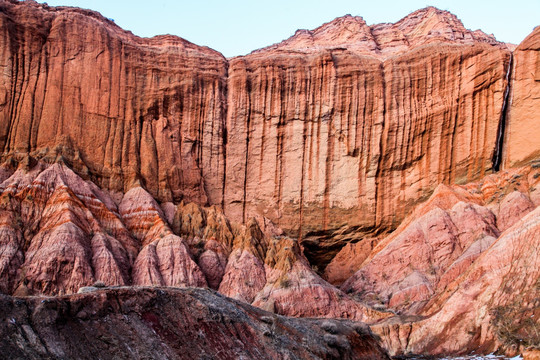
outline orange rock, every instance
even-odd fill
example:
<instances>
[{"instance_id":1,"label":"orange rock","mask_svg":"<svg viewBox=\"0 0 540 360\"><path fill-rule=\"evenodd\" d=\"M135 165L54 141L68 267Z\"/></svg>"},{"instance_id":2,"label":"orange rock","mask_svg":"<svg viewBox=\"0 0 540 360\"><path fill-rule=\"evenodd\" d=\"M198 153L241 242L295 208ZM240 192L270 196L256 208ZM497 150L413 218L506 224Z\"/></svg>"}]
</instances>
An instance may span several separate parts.
<instances>
[{"instance_id":1,"label":"orange rock","mask_svg":"<svg viewBox=\"0 0 540 360\"><path fill-rule=\"evenodd\" d=\"M35 2L2 1L0 16L1 47L0 64L6 67L0 78L0 148L4 153L31 152L37 157L53 161L62 156L80 172L95 179L100 187L123 192L128 191L134 181L140 180L153 195L161 200L187 200L202 203L221 203L224 168L224 154L222 150L224 135L225 94L227 61L220 53L205 47L197 46L183 39L169 35L146 38L137 37L95 12L71 7L54 8Z\"/></svg>"},{"instance_id":2,"label":"orange rock","mask_svg":"<svg viewBox=\"0 0 540 360\"><path fill-rule=\"evenodd\" d=\"M414 12L395 24L367 25L360 17L344 16L311 31L300 31L285 42L228 60L216 52L170 35L143 39L125 31L95 12L73 8L54 8L32 2L3 1L0 19L0 30L4 35L0 65L5 67L0 83L0 145L4 158L25 152L50 162L63 158L81 176L94 179L102 188L123 193L139 182L158 201L193 201L200 205L222 205L226 215L235 221L244 223L252 217L267 218L295 237L347 226L362 229L393 230L420 200L425 199L439 183L468 182L489 173L501 113L510 54L508 46L479 31L468 31L454 15L431 7Z\"/></svg>"},{"instance_id":3,"label":"orange rock","mask_svg":"<svg viewBox=\"0 0 540 360\"><path fill-rule=\"evenodd\" d=\"M110 285L122 285L130 283L130 268L139 246L125 228L119 216L116 206L110 197L91 183L86 182L65 166L56 164L47 168L42 164L38 164L28 172L21 168L0 185L3 200L0 211L2 239L0 263L3 275L2 282L2 291L10 292L21 286L37 292L52 294L76 292L80 286L89 285L98 280Z\"/></svg>"},{"instance_id":4,"label":"orange rock","mask_svg":"<svg viewBox=\"0 0 540 360\"><path fill-rule=\"evenodd\" d=\"M394 229L420 200L427 198L439 183L463 183L477 179L490 172L502 105L510 54L507 46L480 32L470 32L451 14L430 7L411 14L396 24L368 27L362 19L349 16L337 19L312 31L301 31L281 43L229 60L228 95L229 110L227 114L227 159L224 206L226 214L235 221L244 221L255 213L266 216L292 236L305 238L345 226L361 229Z\"/></svg>"},{"instance_id":5,"label":"orange rock","mask_svg":"<svg viewBox=\"0 0 540 360\"><path fill-rule=\"evenodd\" d=\"M332 284L338 286L353 275L362 265L364 261L370 254L378 240L377 239L365 238L356 243L350 243L344 246L326 267L324 273L324 278Z\"/></svg>"},{"instance_id":6,"label":"orange rock","mask_svg":"<svg viewBox=\"0 0 540 360\"><path fill-rule=\"evenodd\" d=\"M301 255L298 243L290 239L283 239L279 241L273 240L266 254L265 267L267 283L253 301L253 305L284 315L298 317L320 317L352 319L358 321L372 321L390 316L370 309L356 301L341 291L325 281L313 271L305 258Z\"/></svg>"},{"instance_id":7,"label":"orange rock","mask_svg":"<svg viewBox=\"0 0 540 360\"><path fill-rule=\"evenodd\" d=\"M538 160L540 153L540 148L536 140L540 132L540 125L538 111L540 103L540 27L536 27L532 33L514 50L514 64L511 76L512 80L512 90L509 98L510 103L504 147L504 167L509 168L533 160Z\"/></svg>"}]
</instances>

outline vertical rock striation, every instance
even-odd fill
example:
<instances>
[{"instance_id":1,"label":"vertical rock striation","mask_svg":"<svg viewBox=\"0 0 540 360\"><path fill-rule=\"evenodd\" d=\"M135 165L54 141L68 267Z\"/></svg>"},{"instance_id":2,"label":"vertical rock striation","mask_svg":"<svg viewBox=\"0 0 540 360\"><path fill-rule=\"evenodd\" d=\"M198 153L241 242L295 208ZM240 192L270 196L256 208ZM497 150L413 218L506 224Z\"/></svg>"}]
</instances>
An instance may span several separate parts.
<instances>
[{"instance_id":1,"label":"vertical rock striation","mask_svg":"<svg viewBox=\"0 0 540 360\"><path fill-rule=\"evenodd\" d=\"M228 80L227 157L224 206L226 213L234 219L243 221L253 213L261 213L295 236L310 235L344 226L366 229L392 229L399 223L418 201L429 195L439 183L467 182L487 174L492 168L491 162L507 81L506 76L511 54L505 45L482 33L467 31L454 15L432 8L427 8L409 15L398 23L369 26L359 17L345 16L311 31L299 31L289 39L246 56L230 59Z\"/></svg>"},{"instance_id":2,"label":"vertical rock striation","mask_svg":"<svg viewBox=\"0 0 540 360\"><path fill-rule=\"evenodd\" d=\"M346 15L311 31L301 29L291 38L249 55L228 60L218 53L170 35L144 39L136 37L95 12L67 7L54 8L31 2L2 1L0 16L1 47L0 62L4 69L0 84L0 147L5 154L27 153L50 162L60 157L82 175L111 190L124 192L139 184L158 200L178 202L183 199L201 204L221 205L232 220L246 222L253 216L266 217L296 237L339 228L346 224L352 228L389 230L395 228L416 203L431 193L438 184L474 180L489 172L504 96L510 53L506 45L479 31L468 31L453 14L430 7L412 13L396 23L368 26L362 18Z\"/></svg>"},{"instance_id":3,"label":"vertical rock striation","mask_svg":"<svg viewBox=\"0 0 540 360\"><path fill-rule=\"evenodd\" d=\"M0 150L4 153L29 152L40 158L62 155L82 173L93 178L101 187L124 192L138 179L157 199L220 203L224 168L223 133L225 81L227 63L222 55L210 49L197 46L180 38L168 35L151 38L139 38L121 29L111 21L92 11L65 7L53 8L33 2L1 1L0 6L0 63L3 69L0 79Z\"/></svg>"},{"instance_id":4,"label":"vertical rock striation","mask_svg":"<svg viewBox=\"0 0 540 360\"><path fill-rule=\"evenodd\" d=\"M536 27L533 32L514 50L514 66L512 74L512 89L510 97L511 101L504 146L504 168L510 168L534 160L538 160L540 156L540 147L537 139L540 132L540 124L538 112L540 105L540 27Z\"/></svg>"}]
</instances>

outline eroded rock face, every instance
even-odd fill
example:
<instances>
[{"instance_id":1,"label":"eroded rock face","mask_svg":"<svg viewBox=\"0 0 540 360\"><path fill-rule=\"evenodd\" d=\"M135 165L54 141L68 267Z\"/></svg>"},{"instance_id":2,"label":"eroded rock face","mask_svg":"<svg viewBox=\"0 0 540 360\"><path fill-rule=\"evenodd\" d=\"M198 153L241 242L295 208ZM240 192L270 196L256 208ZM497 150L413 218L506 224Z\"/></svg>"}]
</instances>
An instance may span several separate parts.
<instances>
[{"instance_id":1,"label":"eroded rock face","mask_svg":"<svg viewBox=\"0 0 540 360\"><path fill-rule=\"evenodd\" d=\"M421 198L429 195L439 183L468 182L489 172L507 82L505 78L510 61L510 53L506 46L479 32L471 33L451 14L429 8L411 14L396 24L368 27L362 19L349 16L339 18L312 31L301 31L282 43L230 60L228 83L229 110L227 115L228 143L224 206L227 215L236 220L248 219L250 214L261 212L291 234L309 240L309 236L318 236L321 230L332 230L346 225L362 229L393 229Z\"/></svg>"},{"instance_id":2,"label":"eroded rock face","mask_svg":"<svg viewBox=\"0 0 540 360\"><path fill-rule=\"evenodd\" d=\"M6 180L0 186L2 201L0 208L2 220L2 252L2 292L10 293L19 288L22 292L26 288L39 293L67 293L76 292L79 287L91 284L97 280L112 284L122 285L129 283L131 264L138 250L138 244L131 236L122 223L115 204L109 196L92 183L86 182L65 166L58 164L47 167L41 163L28 170L22 165Z\"/></svg>"},{"instance_id":3,"label":"eroded rock face","mask_svg":"<svg viewBox=\"0 0 540 360\"><path fill-rule=\"evenodd\" d=\"M362 324L336 320L313 320L284 318L224 297L208 290L197 289L147 288L111 288L84 294L62 297L21 299L0 295L0 307L3 317L0 327L0 344L4 356L11 358L37 359L42 358L87 358L89 354L96 354L105 359L121 358L142 359L148 358L179 359L295 359L389 359L386 353L378 344L367 327Z\"/></svg>"},{"instance_id":4,"label":"eroded rock face","mask_svg":"<svg viewBox=\"0 0 540 360\"><path fill-rule=\"evenodd\" d=\"M80 173L94 179L100 187L123 192L129 190L134 181L140 180L153 196L161 200L184 200L202 203L220 203L224 171L223 130L225 108L224 93L227 62L222 55L208 48L197 46L177 37L168 35L145 39L134 36L95 12L76 8L53 8L33 2L1 1L0 8L1 55L0 63L5 70L0 79L0 148L3 153L29 152L40 158L52 160L63 156Z\"/></svg>"},{"instance_id":5,"label":"eroded rock face","mask_svg":"<svg viewBox=\"0 0 540 360\"><path fill-rule=\"evenodd\" d=\"M294 240L284 239L280 241L273 240L266 254L265 264L266 284L258 294L254 301L253 305L278 313L298 317L314 317L343 318L361 321L372 321L390 316L389 315L372 310L351 298L340 290L328 283L312 270L305 257L301 256L298 243Z\"/></svg>"},{"instance_id":6,"label":"eroded rock face","mask_svg":"<svg viewBox=\"0 0 540 360\"><path fill-rule=\"evenodd\" d=\"M540 155L540 148L536 139L540 133L540 126L538 120L538 109L540 105L540 27L536 27L532 33L514 50L514 64L511 76L513 80L510 96L510 103L504 147L505 168L509 168L533 160L537 160Z\"/></svg>"},{"instance_id":7,"label":"eroded rock face","mask_svg":"<svg viewBox=\"0 0 540 360\"><path fill-rule=\"evenodd\" d=\"M516 49L513 60L508 46L479 31L468 31L454 15L430 7L411 14L395 24L367 25L360 17L344 16L311 31L300 31L286 41L232 60L171 35L141 40L92 11L0 0L0 135L0 292L24 296L36 294L59 295L93 291L91 284L211 287L226 295L276 313L298 317L336 317L371 322L391 353L456 353L512 348L515 337L505 338L509 328L521 337L538 330L537 226L540 176L535 140L539 60L538 28ZM282 356L355 358L356 345L335 334L335 325L312 350L293 350L295 342L276 348L259 334L276 334L276 328L236 326L237 335L256 340L244 347L227 342L227 325L210 344L249 357L260 352L273 358ZM131 303L139 311L129 324L120 319L116 325L144 337L152 329L147 345L170 357L180 356L176 341L185 337L184 332L170 333L163 317ZM116 290L53 300L51 309L30 299L20 301L50 321L92 300L100 309L74 314L81 319L100 319L111 295L119 302L126 293L138 297L138 290ZM3 341L12 354L48 354L48 348L38 330L24 323L15 342ZM184 310L198 322L219 313L200 308ZM144 291L141 304L160 302L161 290ZM99 320L91 325L117 339ZM528 339L530 347L540 340Z\"/></svg>"},{"instance_id":8,"label":"eroded rock face","mask_svg":"<svg viewBox=\"0 0 540 360\"><path fill-rule=\"evenodd\" d=\"M448 287L447 291L433 298L424 312L431 316L415 323L384 323L376 326L374 331L383 335L387 348L392 348L394 353L399 353L464 354L472 351L491 352L502 347L512 353L538 343L539 339L536 331L540 326L538 320L540 304L538 300L540 295L538 284L540 277L537 253L538 247L538 236L539 208L531 212L509 229L473 263L464 275L455 279Z\"/></svg>"},{"instance_id":9,"label":"eroded rock face","mask_svg":"<svg viewBox=\"0 0 540 360\"><path fill-rule=\"evenodd\" d=\"M229 221L217 207L204 208L193 203L176 205L169 203L160 206L152 196L140 186L133 187L116 204L109 195L90 182L85 181L63 164L48 165L34 160L28 160L35 165L29 169L24 167L24 161L0 186L2 203L0 208L2 241L0 245L0 292L19 295L42 294L53 295L74 293L99 281L107 285L132 285L190 287L211 287L230 297L265 308L279 314L300 317L337 317L359 320L372 320L389 316L368 309L322 279L312 268L302 253L297 241L292 239L272 239L262 231L255 219L250 220L246 226Z\"/></svg>"},{"instance_id":10,"label":"eroded rock face","mask_svg":"<svg viewBox=\"0 0 540 360\"><path fill-rule=\"evenodd\" d=\"M386 23L368 26L362 17L347 15L336 19L313 30L299 30L290 38L279 43L253 52L257 53L272 50L314 52L326 49L346 48L357 53L367 54L381 58L387 58L399 53L406 52L411 48L435 42L446 42L450 41L459 44L474 45L478 43L486 43L492 45L501 45L492 35L488 35L480 31L471 31L465 28L459 19L451 13L430 6L414 12L394 24Z\"/></svg>"},{"instance_id":11,"label":"eroded rock face","mask_svg":"<svg viewBox=\"0 0 540 360\"><path fill-rule=\"evenodd\" d=\"M448 354L465 354L473 351L486 353L501 349L514 353L540 341L534 334L540 327L537 319L539 288L535 285L539 278L536 264L536 239L532 239L538 216L538 202L534 196L540 183L540 173L535 167L526 167L488 176L480 182L450 187L441 185L427 202L418 207L393 234L380 240L367 257L362 253L358 254L361 264L358 271L341 286L345 292L380 310L388 309L400 315L383 320L374 326L375 331L382 337L386 348L394 355L413 353ZM345 264L354 263L352 259L346 258Z\"/></svg>"},{"instance_id":12,"label":"eroded rock face","mask_svg":"<svg viewBox=\"0 0 540 360\"><path fill-rule=\"evenodd\" d=\"M344 16L311 31L301 31L281 43L229 61L216 52L170 35L141 40L96 13L74 8L54 8L30 2L3 1L0 28L4 36L0 64L6 68L0 86L0 146L6 158L22 151L49 162L63 157L77 173L94 180L100 187L124 193L139 182L157 201L192 201L202 205L223 205L226 215L232 220L245 223L253 217L269 219L294 237L334 230L344 225L360 229L394 229L419 200L429 195L439 183L466 182L489 173L506 86L506 75L510 60L509 48L481 31L467 31L454 15L431 7L414 12L395 24L367 25L360 17Z\"/></svg>"}]
</instances>

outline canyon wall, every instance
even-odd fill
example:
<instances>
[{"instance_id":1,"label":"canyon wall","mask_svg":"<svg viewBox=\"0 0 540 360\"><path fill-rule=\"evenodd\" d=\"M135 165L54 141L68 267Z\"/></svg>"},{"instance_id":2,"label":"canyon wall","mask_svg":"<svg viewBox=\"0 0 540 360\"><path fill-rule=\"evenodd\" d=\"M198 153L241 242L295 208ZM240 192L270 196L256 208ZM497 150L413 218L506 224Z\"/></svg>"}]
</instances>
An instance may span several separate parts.
<instances>
[{"instance_id":1,"label":"canyon wall","mask_svg":"<svg viewBox=\"0 0 540 360\"><path fill-rule=\"evenodd\" d=\"M225 187L225 212L234 219L245 220L250 214L260 212L293 234L335 228L346 225L362 228L391 228L396 226L419 200L428 196L439 183L465 182L481 177L491 170L493 153L506 84L505 77L510 58L509 50L486 44L467 45L438 43L413 49L405 53L384 59L344 49L325 49L305 53L300 51L263 51L230 60L227 168Z\"/></svg>"},{"instance_id":2,"label":"canyon wall","mask_svg":"<svg viewBox=\"0 0 540 360\"><path fill-rule=\"evenodd\" d=\"M508 168L538 159L540 155L540 144L537 139L540 134L540 124L538 110L540 106L540 27L536 27L534 31L514 50L514 63L512 75L512 91L510 95L511 104L508 116L504 148L504 166Z\"/></svg>"},{"instance_id":3,"label":"canyon wall","mask_svg":"<svg viewBox=\"0 0 540 360\"><path fill-rule=\"evenodd\" d=\"M62 332L42 334L40 316L49 329L55 321L85 321L91 316L96 334L111 335L99 316L109 315L130 334L153 334L152 341L168 341L173 330L181 338L192 329L166 323L171 318L148 312L145 304L182 300L198 302L195 322L215 321L225 335L212 351L224 346L240 351L231 340L227 314L245 310L254 323L240 331L257 340L254 351L282 352L266 339L277 335L273 316L201 290L96 289L105 286L207 287L282 316L339 318L369 322L391 354L425 353L446 354L519 350L540 345L538 248L537 233L540 177L537 140L540 60L539 27L516 50L479 31L468 31L454 15L430 7L415 12L396 23L368 26L362 18L348 15L245 56L226 59L217 52L169 35L146 39L137 38L95 12L73 8L54 8L31 1L0 1L0 292L21 297L44 294L59 297L47 300L0 297L0 306L10 307L12 318L0 331L20 334L2 344L16 355L46 353L45 343L64 336ZM347 357L360 343L353 332L332 321L315 325L300 321L326 343L305 356ZM145 311L131 320L143 326L129 327L120 311L101 310L125 296L135 299L126 306ZM296 324L281 321L283 339L290 339L294 355ZM13 307L13 302L38 314L35 320ZM365 354L386 357L372 342L374 347ZM64 309L73 305L82 311L67 314ZM362 337L368 331L362 326L353 329ZM214 311L214 302L232 311ZM163 343L164 353L179 354ZM81 291L98 293L61 297Z\"/></svg>"},{"instance_id":4,"label":"canyon wall","mask_svg":"<svg viewBox=\"0 0 540 360\"><path fill-rule=\"evenodd\" d=\"M111 21L92 11L73 8L53 8L32 2L1 1L0 6L0 62L2 69L0 81L0 150L5 158L26 152L53 162L61 156L83 175L91 178L104 188L125 193L134 183L140 183L160 200L177 201L184 199L201 203L220 203L224 171L223 143L227 62L222 55L210 49L197 46L177 37L167 35L143 39L121 29Z\"/></svg>"},{"instance_id":5,"label":"canyon wall","mask_svg":"<svg viewBox=\"0 0 540 360\"><path fill-rule=\"evenodd\" d=\"M4 160L21 158L23 152L48 162L63 160L84 177L109 190L125 193L133 186L142 185L159 201L192 201L223 206L226 214L235 221L266 217L296 238L346 226L356 229L381 231L395 228L418 201L427 198L438 183L468 182L490 172L505 93L511 53L506 45L479 31L468 31L454 15L431 7L414 12L395 24L367 25L361 17L343 16L312 31L300 30L288 40L242 57L227 59L217 52L169 35L146 39L136 37L95 12L72 8L54 8L31 2L2 1L1 6L1 63L4 69L0 89L0 143Z\"/></svg>"}]
</instances>

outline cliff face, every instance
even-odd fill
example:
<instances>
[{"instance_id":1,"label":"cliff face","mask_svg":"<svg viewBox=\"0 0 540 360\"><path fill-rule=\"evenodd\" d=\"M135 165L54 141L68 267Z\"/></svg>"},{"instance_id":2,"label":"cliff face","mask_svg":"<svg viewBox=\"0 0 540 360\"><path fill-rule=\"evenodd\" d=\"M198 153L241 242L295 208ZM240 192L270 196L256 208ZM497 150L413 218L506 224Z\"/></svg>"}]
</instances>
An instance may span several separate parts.
<instances>
[{"instance_id":1,"label":"cliff face","mask_svg":"<svg viewBox=\"0 0 540 360\"><path fill-rule=\"evenodd\" d=\"M384 61L343 49L308 52L261 52L231 60L229 72L229 110L227 124L229 130L225 195L225 212L239 221L259 211L293 234L343 226L390 228L396 226L418 200L431 192L438 183L464 182L481 176L490 170L505 85L504 79L510 56L507 50L487 45L446 45L438 44L415 49Z\"/></svg>"},{"instance_id":2,"label":"cliff face","mask_svg":"<svg viewBox=\"0 0 540 360\"><path fill-rule=\"evenodd\" d=\"M514 50L514 66L511 74L512 82L512 89L509 99L510 104L505 135L504 152L505 167L508 168L534 160L537 160L540 155L540 147L536 137L540 132L540 124L538 120L538 109L540 105L540 28L536 27L534 31Z\"/></svg>"},{"instance_id":3,"label":"cliff face","mask_svg":"<svg viewBox=\"0 0 540 360\"><path fill-rule=\"evenodd\" d=\"M461 182L477 178L490 171L511 54L505 45L479 31L469 32L454 15L432 8L421 9L395 24L367 25L360 17L344 16L311 31L300 31L284 42L228 61L216 52L170 35L144 40L122 30L95 12L71 8L50 8L40 4L3 1L1 15L3 79L0 88L0 145L6 158L22 152L49 162L61 157L80 174L113 191L125 192L139 183L160 201L194 201L200 204L223 205L226 214L237 222L264 216L294 236L342 227L385 230L395 228L418 200L426 197L441 182Z\"/></svg>"},{"instance_id":4,"label":"cliff face","mask_svg":"<svg viewBox=\"0 0 540 360\"><path fill-rule=\"evenodd\" d=\"M85 181L64 164L49 165L29 158L14 171L4 168L7 178L0 185L0 292L21 296L74 294L81 288L100 282L110 285L197 287L211 287L223 294L279 314L300 317L313 317L342 318L364 321L387 317L389 315L370 310L324 280L312 269L295 239L271 238L262 231L257 221L253 219L246 225L230 222L218 207L203 208L193 203L164 203L161 207L148 192L140 187L134 187L116 202L110 195L89 181Z\"/></svg>"},{"instance_id":5,"label":"cliff face","mask_svg":"<svg viewBox=\"0 0 540 360\"><path fill-rule=\"evenodd\" d=\"M169 35L144 40L124 31L95 12L72 8L52 8L35 2L0 1L0 247L0 292L19 296L71 294L98 281L111 285L206 287L280 315L353 319L371 323L391 353L427 352L437 354L516 348L515 340L538 331L538 271L536 231L540 198L536 135L540 40L538 28L513 52L483 32L466 30L454 15L432 8L420 9L395 24L367 25L360 17L344 16L316 29L299 31L289 39L245 56L226 59L218 53ZM3 344L15 353L40 354L49 350L23 313L13 312L23 342ZM307 355L318 357L354 357L354 348L334 334L337 325L329 325L328 345ZM159 315L143 312L144 327L126 329L137 334L164 331ZM61 311L76 301L102 300L112 294L120 299L125 293L111 289L99 296L54 299ZM277 350L261 339L253 349L274 355ZM141 304L155 295L133 290ZM33 310L32 300L13 300ZM253 331L274 334L259 323ZM538 346L540 340L529 336L527 346ZM100 327L95 331L109 334L109 328ZM216 345L238 350L230 343ZM13 301L4 297L1 307Z\"/></svg>"},{"instance_id":6,"label":"cliff face","mask_svg":"<svg viewBox=\"0 0 540 360\"><path fill-rule=\"evenodd\" d=\"M0 81L0 148L4 156L21 152L52 160L61 155L79 172L92 178L102 187L123 193L139 180L158 199L220 203L224 169L223 137L226 61L221 54L207 48L200 47L173 36L161 36L149 39L137 38L95 12L73 8L52 8L32 2L1 1L0 6L0 61L3 69Z\"/></svg>"},{"instance_id":7,"label":"cliff face","mask_svg":"<svg viewBox=\"0 0 540 360\"><path fill-rule=\"evenodd\" d=\"M368 27L361 18L345 16L312 31L299 31L290 39L246 56L230 59L228 84L229 94L227 161L224 204L226 213L237 220L244 220L254 213L262 213L287 231L298 235L345 226L388 229L396 226L418 200L430 193L438 183L463 182L480 177L491 170L493 153L506 85L505 75L509 66L510 54L506 47L483 33L467 31L453 15L430 7L412 14L394 25L387 24Z\"/></svg>"}]
</instances>

